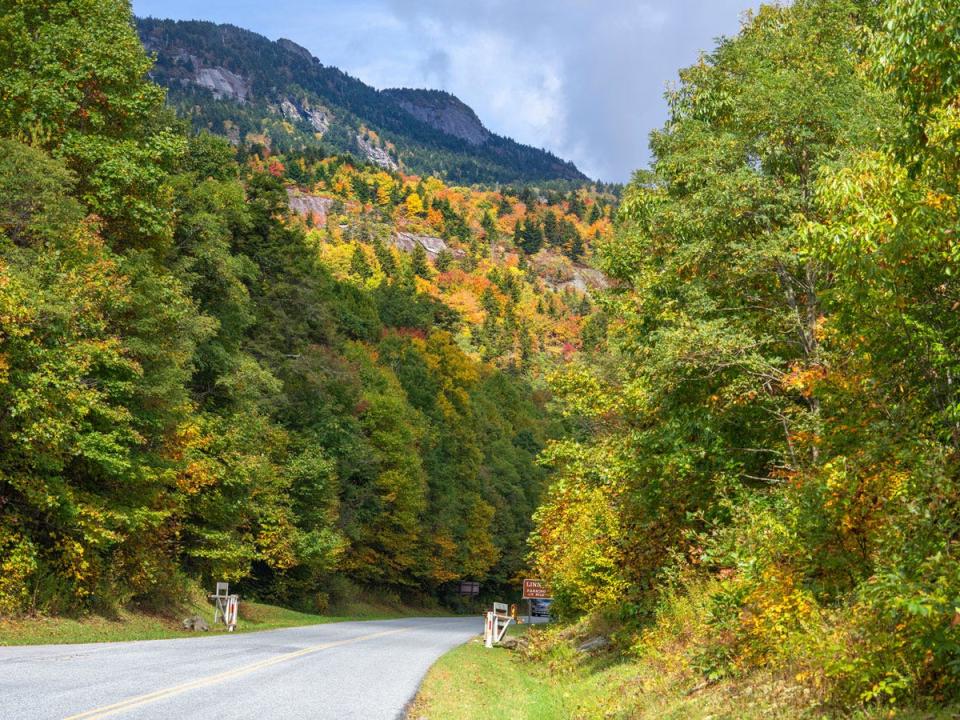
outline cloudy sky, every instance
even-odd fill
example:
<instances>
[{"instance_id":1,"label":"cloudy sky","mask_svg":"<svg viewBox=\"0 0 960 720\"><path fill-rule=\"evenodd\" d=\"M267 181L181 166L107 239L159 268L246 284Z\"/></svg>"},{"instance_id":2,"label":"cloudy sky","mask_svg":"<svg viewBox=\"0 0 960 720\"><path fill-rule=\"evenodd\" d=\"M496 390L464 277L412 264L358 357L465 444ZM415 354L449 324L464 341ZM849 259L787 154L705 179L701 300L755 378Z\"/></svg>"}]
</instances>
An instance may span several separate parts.
<instances>
[{"instance_id":1,"label":"cloudy sky","mask_svg":"<svg viewBox=\"0 0 960 720\"><path fill-rule=\"evenodd\" d=\"M715 37L736 33L744 11L759 4L754 0L354 0L275 0L271 2L236 0L132 0L137 15L227 22L276 38L287 37L311 50L324 64L336 66L376 87L424 87L446 89L472 106L489 129L572 160L591 177L620 182L649 161L647 136L665 120L664 88L676 79L677 69L696 61L699 51L713 47Z\"/></svg>"}]
</instances>

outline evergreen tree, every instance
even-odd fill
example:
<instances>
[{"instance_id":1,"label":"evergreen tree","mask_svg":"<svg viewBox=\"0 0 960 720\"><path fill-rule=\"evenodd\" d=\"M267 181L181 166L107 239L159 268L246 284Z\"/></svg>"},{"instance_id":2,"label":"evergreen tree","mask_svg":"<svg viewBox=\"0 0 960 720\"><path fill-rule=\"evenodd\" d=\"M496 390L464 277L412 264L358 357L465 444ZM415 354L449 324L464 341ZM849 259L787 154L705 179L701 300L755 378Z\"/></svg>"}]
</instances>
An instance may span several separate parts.
<instances>
[{"instance_id":1,"label":"evergreen tree","mask_svg":"<svg viewBox=\"0 0 960 720\"><path fill-rule=\"evenodd\" d=\"M438 272L445 272L450 269L453 261L453 256L448 249L442 249L437 255L435 262L435 267Z\"/></svg>"},{"instance_id":2,"label":"evergreen tree","mask_svg":"<svg viewBox=\"0 0 960 720\"><path fill-rule=\"evenodd\" d=\"M569 212L582 220L586 210L584 203L578 191L573 191L571 194L569 204Z\"/></svg>"},{"instance_id":3,"label":"evergreen tree","mask_svg":"<svg viewBox=\"0 0 960 720\"><path fill-rule=\"evenodd\" d=\"M562 227L556 215L552 210L548 210L544 215L543 226L543 230L545 239L548 244L555 247L563 244Z\"/></svg>"},{"instance_id":4,"label":"evergreen tree","mask_svg":"<svg viewBox=\"0 0 960 720\"><path fill-rule=\"evenodd\" d=\"M521 233L520 248L529 255L535 254L542 248L544 241L544 234L543 227L533 218L529 218L524 221Z\"/></svg>"},{"instance_id":5,"label":"evergreen tree","mask_svg":"<svg viewBox=\"0 0 960 720\"><path fill-rule=\"evenodd\" d=\"M350 268L351 273L362 280L366 280L373 276L373 271L361 246L357 245L354 249L351 257Z\"/></svg>"},{"instance_id":6,"label":"evergreen tree","mask_svg":"<svg viewBox=\"0 0 960 720\"><path fill-rule=\"evenodd\" d=\"M603 212L601 207L599 201L595 201L592 205L587 222L590 224L593 224L599 221L603 216Z\"/></svg>"},{"instance_id":7,"label":"evergreen tree","mask_svg":"<svg viewBox=\"0 0 960 720\"><path fill-rule=\"evenodd\" d=\"M411 274L428 280L432 275L427 254L422 245L416 243L412 252L410 260Z\"/></svg>"},{"instance_id":8,"label":"evergreen tree","mask_svg":"<svg viewBox=\"0 0 960 720\"><path fill-rule=\"evenodd\" d=\"M373 241L372 246L376 257L382 271L387 277L391 278L395 277L397 269L395 260L393 255L378 236Z\"/></svg>"}]
</instances>

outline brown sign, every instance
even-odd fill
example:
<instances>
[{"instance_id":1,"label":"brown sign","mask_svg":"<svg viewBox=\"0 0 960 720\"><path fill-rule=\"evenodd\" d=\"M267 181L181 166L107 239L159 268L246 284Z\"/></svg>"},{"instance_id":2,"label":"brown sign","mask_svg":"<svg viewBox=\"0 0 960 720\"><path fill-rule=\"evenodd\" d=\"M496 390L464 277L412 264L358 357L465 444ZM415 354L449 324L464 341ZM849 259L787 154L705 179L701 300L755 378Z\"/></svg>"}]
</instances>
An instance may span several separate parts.
<instances>
[{"instance_id":1,"label":"brown sign","mask_svg":"<svg viewBox=\"0 0 960 720\"><path fill-rule=\"evenodd\" d=\"M475 596L479 595L480 587L480 583L475 581L462 581L460 584L459 594L463 596Z\"/></svg>"},{"instance_id":2,"label":"brown sign","mask_svg":"<svg viewBox=\"0 0 960 720\"><path fill-rule=\"evenodd\" d=\"M552 599L551 591L548 585L539 579L523 579L523 590L522 599Z\"/></svg>"}]
</instances>

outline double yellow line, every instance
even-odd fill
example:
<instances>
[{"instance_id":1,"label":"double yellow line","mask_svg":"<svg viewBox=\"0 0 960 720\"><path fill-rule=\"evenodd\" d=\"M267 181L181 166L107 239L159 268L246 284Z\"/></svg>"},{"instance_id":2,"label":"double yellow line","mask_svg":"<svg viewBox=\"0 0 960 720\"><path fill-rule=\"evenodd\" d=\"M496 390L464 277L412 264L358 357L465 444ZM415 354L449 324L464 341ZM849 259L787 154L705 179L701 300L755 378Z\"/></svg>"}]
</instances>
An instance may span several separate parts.
<instances>
[{"instance_id":1,"label":"double yellow line","mask_svg":"<svg viewBox=\"0 0 960 720\"><path fill-rule=\"evenodd\" d=\"M293 652L277 656L221 673L130 698L116 703L70 716L64 720L93 720L110 716L193 690L206 687L301 657L336 647L408 631L410 628L400 628L312 646Z\"/></svg>"}]
</instances>

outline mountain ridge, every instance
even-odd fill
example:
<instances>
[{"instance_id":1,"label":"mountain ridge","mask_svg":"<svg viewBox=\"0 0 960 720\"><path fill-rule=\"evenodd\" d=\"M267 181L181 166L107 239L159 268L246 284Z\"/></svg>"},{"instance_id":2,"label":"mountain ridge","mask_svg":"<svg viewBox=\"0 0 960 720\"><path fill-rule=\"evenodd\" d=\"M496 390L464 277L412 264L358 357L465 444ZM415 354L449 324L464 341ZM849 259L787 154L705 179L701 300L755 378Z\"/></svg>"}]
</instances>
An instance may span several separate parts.
<instances>
[{"instance_id":1,"label":"mountain ridge","mask_svg":"<svg viewBox=\"0 0 960 720\"><path fill-rule=\"evenodd\" d=\"M168 89L168 102L198 130L203 128L230 138L233 143L301 151L313 149L352 154L388 169L438 176L452 183L485 184L560 181L585 182L589 180L575 165L546 152L490 132L470 107L446 91L405 88L378 90L334 66L325 65L305 47L283 37L275 42L255 32L234 26L201 21L176 21L141 17L136 23L142 43L156 58L151 78Z\"/></svg>"}]
</instances>

